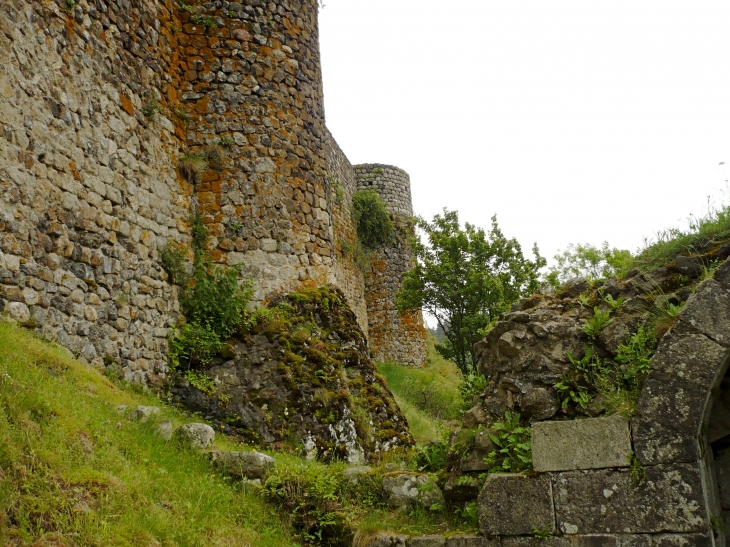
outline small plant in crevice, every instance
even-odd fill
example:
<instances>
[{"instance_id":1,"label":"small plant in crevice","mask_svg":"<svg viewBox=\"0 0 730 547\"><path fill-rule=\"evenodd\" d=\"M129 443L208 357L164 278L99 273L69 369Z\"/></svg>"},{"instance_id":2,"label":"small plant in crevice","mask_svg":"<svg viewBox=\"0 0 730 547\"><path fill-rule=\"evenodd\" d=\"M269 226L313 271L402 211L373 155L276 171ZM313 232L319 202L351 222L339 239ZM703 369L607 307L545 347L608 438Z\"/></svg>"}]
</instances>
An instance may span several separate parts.
<instances>
[{"instance_id":1,"label":"small plant in crevice","mask_svg":"<svg viewBox=\"0 0 730 547\"><path fill-rule=\"evenodd\" d=\"M647 478L645 469L641 464L633 451L628 457L628 461L630 465L629 473L632 484L634 487L638 487L646 483Z\"/></svg>"},{"instance_id":2,"label":"small plant in crevice","mask_svg":"<svg viewBox=\"0 0 730 547\"><path fill-rule=\"evenodd\" d=\"M217 28L218 26L216 22L214 17L208 16L204 16L200 14L193 14L190 18L191 22L195 24L202 25L206 30L212 28Z\"/></svg>"},{"instance_id":3,"label":"small plant in crevice","mask_svg":"<svg viewBox=\"0 0 730 547\"><path fill-rule=\"evenodd\" d=\"M345 239L339 239L338 242L340 246L340 252L343 258L349 258L361 273L367 273L370 267L371 259L371 253L358 239L354 242L351 242Z\"/></svg>"},{"instance_id":4,"label":"small plant in crevice","mask_svg":"<svg viewBox=\"0 0 730 547\"><path fill-rule=\"evenodd\" d=\"M216 171L221 171L224 167L225 160L226 156L221 145L210 145L203 148L199 155L202 158L206 161L207 167Z\"/></svg>"},{"instance_id":5,"label":"small plant in crevice","mask_svg":"<svg viewBox=\"0 0 730 547\"><path fill-rule=\"evenodd\" d=\"M430 472L437 472L447 467L449 452L449 447L446 442L440 441L417 446L416 451L416 462L420 470L424 470Z\"/></svg>"},{"instance_id":6,"label":"small plant in crevice","mask_svg":"<svg viewBox=\"0 0 730 547\"><path fill-rule=\"evenodd\" d=\"M333 193L334 191L334 198L333 200L336 205L342 205L344 202L345 193L344 195L344 189L340 181L335 178L334 175L329 175L328 180L330 184L330 188Z\"/></svg>"},{"instance_id":7,"label":"small plant in crevice","mask_svg":"<svg viewBox=\"0 0 730 547\"><path fill-rule=\"evenodd\" d=\"M219 138L218 145L222 147L229 148L235 144L235 142L233 138L229 136L226 135Z\"/></svg>"},{"instance_id":8,"label":"small plant in crevice","mask_svg":"<svg viewBox=\"0 0 730 547\"><path fill-rule=\"evenodd\" d=\"M191 13L192 11L192 7L184 2L183 0L178 0L177 5L179 10L183 12Z\"/></svg>"},{"instance_id":9,"label":"small plant in crevice","mask_svg":"<svg viewBox=\"0 0 730 547\"><path fill-rule=\"evenodd\" d=\"M554 536L551 525L547 524L542 528L534 528L533 532L536 539L541 540L545 540L550 538Z\"/></svg>"},{"instance_id":10,"label":"small plant in crevice","mask_svg":"<svg viewBox=\"0 0 730 547\"><path fill-rule=\"evenodd\" d=\"M591 398L589 393L575 382L570 380L566 374L563 374L562 380L554 385L559 400L561 404L561 408L565 411L569 408L571 404L577 405L584 409L587 408L590 402Z\"/></svg>"},{"instance_id":11,"label":"small plant in crevice","mask_svg":"<svg viewBox=\"0 0 730 547\"><path fill-rule=\"evenodd\" d=\"M521 414L506 411L503 421L493 423L491 428L498 432L494 434L489 434L489 438L498 449L490 453L483 461L489 468L488 472L520 472L532 470L531 432L530 427L521 424Z\"/></svg>"},{"instance_id":12,"label":"small plant in crevice","mask_svg":"<svg viewBox=\"0 0 730 547\"><path fill-rule=\"evenodd\" d=\"M188 182L195 185L199 183L202 175L208 167L208 162L204 157L198 154L185 154L178 159L177 168L182 177Z\"/></svg>"},{"instance_id":13,"label":"small plant in crevice","mask_svg":"<svg viewBox=\"0 0 730 547\"><path fill-rule=\"evenodd\" d=\"M215 381L205 373L192 370L188 370L185 374L185 377L191 385L207 395L213 395L215 391L216 387Z\"/></svg>"},{"instance_id":14,"label":"small plant in crevice","mask_svg":"<svg viewBox=\"0 0 730 547\"><path fill-rule=\"evenodd\" d=\"M159 99L157 93L153 90L151 90L146 93L145 99L145 103L142 108L142 112L144 116L148 119L152 121L156 120L162 110L162 107L159 103Z\"/></svg>"},{"instance_id":15,"label":"small plant in crevice","mask_svg":"<svg viewBox=\"0 0 730 547\"><path fill-rule=\"evenodd\" d=\"M184 127L187 127L190 118L188 114L184 108L173 105L170 109L172 113L176 118L180 120Z\"/></svg>"},{"instance_id":16,"label":"small plant in crevice","mask_svg":"<svg viewBox=\"0 0 730 547\"><path fill-rule=\"evenodd\" d=\"M74 0L66 0L66 8L67 12L70 12L74 10L77 5L77 2Z\"/></svg>"},{"instance_id":17,"label":"small plant in crevice","mask_svg":"<svg viewBox=\"0 0 730 547\"><path fill-rule=\"evenodd\" d=\"M610 312L602 312L597 305L594 309L594 315L590 320L586 320L582 330L592 339L596 338L600 333L602 329L609 325L612 321L610 318Z\"/></svg>"}]
</instances>

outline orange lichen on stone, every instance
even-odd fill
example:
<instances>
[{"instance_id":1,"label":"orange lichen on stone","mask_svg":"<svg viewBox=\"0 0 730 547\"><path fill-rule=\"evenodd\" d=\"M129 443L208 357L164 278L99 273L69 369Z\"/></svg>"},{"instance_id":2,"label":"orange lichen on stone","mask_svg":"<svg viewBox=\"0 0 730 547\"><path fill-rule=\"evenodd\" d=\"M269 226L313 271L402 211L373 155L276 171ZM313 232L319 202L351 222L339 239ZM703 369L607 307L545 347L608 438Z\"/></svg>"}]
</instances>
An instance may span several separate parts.
<instances>
[{"instance_id":1,"label":"orange lichen on stone","mask_svg":"<svg viewBox=\"0 0 730 547\"><path fill-rule=\"evenodd\" d=\"M82 177L77 169L75 162L71 161L69 164L73 178L78 181L82 181Z\"/></svg>"},{"instance_id":2,"label":"orange lichen on stone","mask_svg":"<svg viewBox=\"0 0 730 547\"><path fill-rule=\"evenodd\" d=\"M134 108L131 100L125 94L120 94L120 100L122 109L128 114L134 116Z\"/></svg>"}]
</instances>

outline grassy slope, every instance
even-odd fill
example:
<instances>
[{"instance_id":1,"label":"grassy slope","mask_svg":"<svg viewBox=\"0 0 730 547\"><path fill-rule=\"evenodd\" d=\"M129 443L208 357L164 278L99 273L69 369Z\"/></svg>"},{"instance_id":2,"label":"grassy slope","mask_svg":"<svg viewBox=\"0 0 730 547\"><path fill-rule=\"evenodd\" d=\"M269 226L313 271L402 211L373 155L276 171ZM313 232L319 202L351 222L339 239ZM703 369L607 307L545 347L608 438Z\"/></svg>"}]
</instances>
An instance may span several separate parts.
<instances>
[{"instance_id":1,"label":"grassy slope","mask_svg":"<svg viewBox=\"0 0 730 547\"><path fill-rule=\"evenodd\" d=\"M96 372L70 358L65 350L55 348L14 326L0 323L0 520L0 545L106 546L197 546L201 545L282 547L294 545L285 525L274 510L254 494L219 475L201 455L179 449L155 435L155 424L130 423L116 412L115 406L149 404L163 406L163 419L171 419L175 425L190 420L159 403L155 397L122 390Z\"/></svg>"},{"instance_id":2,"label":"grassy slope","mask_svg":"<svg viewBox=\"0 0 730 547\"><path fill-rule=\"evenodd\" d=\"M407 418L413 434L417 441L424 442L441 439L446 432L451 429L451 421L460 419L463 403L458 388L461 381L461 376L455 364L446 360L436 352L433 338L429 338L427 363L425 367L420 369L391 363L382 363L378 365L379 372L384 375L401 409Z\"/></svg>"}]
</instances>

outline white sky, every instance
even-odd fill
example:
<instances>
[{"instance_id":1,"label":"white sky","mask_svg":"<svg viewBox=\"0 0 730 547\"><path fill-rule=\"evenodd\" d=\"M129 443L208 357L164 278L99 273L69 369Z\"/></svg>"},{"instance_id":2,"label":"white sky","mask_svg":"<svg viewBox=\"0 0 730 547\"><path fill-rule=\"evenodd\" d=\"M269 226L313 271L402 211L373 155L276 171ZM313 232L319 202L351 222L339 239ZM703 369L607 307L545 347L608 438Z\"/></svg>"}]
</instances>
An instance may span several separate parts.
<instances>
[{"instance_id":1,"label":"white sky","mask_svg":"<svg viewBox=\"0 0 730 547\"><path fill-rule=\"evenodd\" d=\"M326 7L319 14L327 125L353 164L369 162L397 165L410 173L415 213L430 218L444 207L460 211L460 219L487 228L494 212L506 236L518 238L527 254L535 240L548 259L571 243L608 241L614 246L634 250L657 230L685 223L687 216L706 212L708 195L718 196L728 177L717 164L730 160L730 0L610 0L500 0L325 0Z\"/></svg>"}]
</instances>

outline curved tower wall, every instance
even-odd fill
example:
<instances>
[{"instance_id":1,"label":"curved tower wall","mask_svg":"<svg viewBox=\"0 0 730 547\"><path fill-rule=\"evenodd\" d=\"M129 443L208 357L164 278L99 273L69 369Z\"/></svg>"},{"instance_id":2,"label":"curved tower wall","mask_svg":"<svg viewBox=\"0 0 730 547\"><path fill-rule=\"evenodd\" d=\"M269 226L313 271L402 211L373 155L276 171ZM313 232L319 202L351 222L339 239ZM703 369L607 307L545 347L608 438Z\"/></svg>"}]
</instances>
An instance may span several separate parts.
<instances>
[{"instance_id":1,"label":"curved tower wall","mask_svg":"<svg viewBox=\"0 0 730 547\"><path fill-rule=\"evenodd\" d=\"M393 240L390 244L374 251L365 279L370 341L370 345L377 361L389 361L416 366L424 365L426 358L426 331L423 324L423 316L420 309L401 312L397 309L396 297L402 286L403 275L413 267L415 258L409 242L410 238L414 236L413 215L409 174L396 167L379 164L362 164L354 167L358 190L375 189L382 198L395 221L396 229Z\"/></svg>"},{"instance_id":2,"label":"curved tower wall","mask_svg":"<svg viewBox=\"0 0 730 547\"><path fill-rule=\"evenodd\" d=\"M240 3L210 2L178 14L182 23L180 72L184 75L180 98L189 115L188 144L190 153L200 153L206 146L217 145L223 140L228 143L223 169L217 172L208 170L196 190L199 210L209 228L209 247L215 258L232 266L243 264L256 283L256 299L260 301L275 293L292 291L304 284L318 285L329 281L333 263L331 207L326 185L325 147L326 143L317 18L317 0L281 0L274 2L251 1ZM213 18L215 29L201 24L199 16Z\"/></svg>"}]
</instances>

